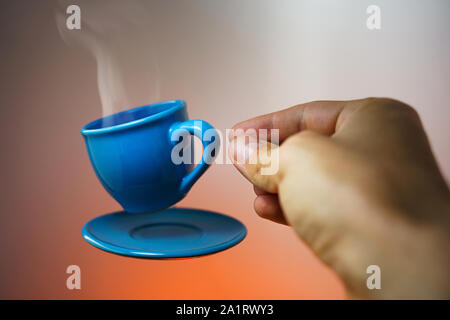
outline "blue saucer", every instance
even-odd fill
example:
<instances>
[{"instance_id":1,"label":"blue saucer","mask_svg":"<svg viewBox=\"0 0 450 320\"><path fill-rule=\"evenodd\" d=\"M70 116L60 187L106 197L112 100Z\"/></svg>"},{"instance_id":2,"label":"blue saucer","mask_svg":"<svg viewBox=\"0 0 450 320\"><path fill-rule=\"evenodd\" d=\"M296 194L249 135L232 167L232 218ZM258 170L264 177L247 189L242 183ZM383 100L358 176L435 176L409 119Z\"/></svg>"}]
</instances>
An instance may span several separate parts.
<instances>
[{"instance_id":1,"label":"blue saucer","mask_svg":"<svg viewBox=\"0 0 450 320\"><path fill-rule=\"evenodd\" d=\"M231 247L243 240L246 235L246 228L242 223L232 217L208 211L182 208L171 208L153 213L135 214L124 212L118 212L104 215L91 220L82 228L82 236L87 242L96 247L106 251L122 255L144 258L175 258L199 256L214 253Z\"/></svg>"}]
</instances>

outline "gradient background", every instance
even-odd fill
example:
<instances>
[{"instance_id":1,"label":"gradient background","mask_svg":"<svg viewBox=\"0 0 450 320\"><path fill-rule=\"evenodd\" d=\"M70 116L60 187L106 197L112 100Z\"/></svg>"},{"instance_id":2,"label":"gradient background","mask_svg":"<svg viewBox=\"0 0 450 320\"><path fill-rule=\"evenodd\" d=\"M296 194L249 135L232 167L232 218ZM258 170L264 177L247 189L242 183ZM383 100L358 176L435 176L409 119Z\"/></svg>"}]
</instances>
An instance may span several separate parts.
<instances>
[{"instance_id":1,"label":"gradient background","mask_svg":"<svg viewBox=\"0 0 450 320\"><path fill-rule=\"evenodd\" d=\"M343 287L332 271L322 265L290 229L258 218L252 209L253 189L231 165L214 165L178 205L218 211L240 219L248 228L248 237L235 248L213 255L194 259L153 261L121 257L91 247L81 238L80 229L90 218L121 209L98 182L91 167L79 129L87 122L102 116L95 59L86 51L66 44L60 36L55 20L55 10L62 5L52 1L8 1L0 0L0 131L1 147L0 298L48 299L108 298L209 299L339 299L345 297ZM238 0L224 1L204 0L172 1L147 1L140 18L149 19L142 33L121 34L125 72L139 51L126 49L131 42L154 54L151 60L157 59L157 86L135 74L125 79L133 100L130 106L163 100L179 98L187 101L190 117L204 119L221 129L230 128L234 123L251 117L315 99L349 99L370 96L388 96L402 100L416 107L422 118L436 156L447 181L450 176L449 112L450 88L450 1L363 1ZM380 5L382 15L382 30L370 32L366 27L366 7L371 4ZM80 265L82 274L82 290L66 290L66 267L71 264ZM110 12L108 1L93 1L103 7L105 16ZM117 17L126 15L116 11Z\"/></svg>"}]
</instances>

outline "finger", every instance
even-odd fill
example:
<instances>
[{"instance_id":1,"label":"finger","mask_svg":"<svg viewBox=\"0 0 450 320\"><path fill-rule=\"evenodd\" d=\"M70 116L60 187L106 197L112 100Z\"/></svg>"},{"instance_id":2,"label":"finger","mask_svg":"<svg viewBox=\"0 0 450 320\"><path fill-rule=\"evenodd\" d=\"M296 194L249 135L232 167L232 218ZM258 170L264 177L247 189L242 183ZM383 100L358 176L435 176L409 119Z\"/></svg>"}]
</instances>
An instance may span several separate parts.
<instances>
[{"instance_id":1,"label":"finger","mask_svg":"<svg viewBox=\"0 0 450 320\"><path fill-rule=\"evenodd\" d=\"M288 224L284 216L278 200L278 195L260 195L255 199L254 203L254 207L255 211L260 217L282 224Z\"/></svg>"},{"instance_id":2,"label":"finger","mask_svg":"<svg viewBox=\"0 0 450 320\"><path fill-rule=\"evenodd\" d=\"M251 182L251 181L246 174L245 164L245 160L244 162L240 161L238 161L239 156L237 154L242 152L246 153L250 151L242 151L241 148L245 148L245 145L238 145L236 139L234 139L228 143L228 151L229 157L232 161L234 165L238 170L245 178Z\"/></svg>"},{"instance_id":3,"label":"finger","mask_svg":"<svg viewBox=\"0 0 450 320\"><path fill-rule=\"evenodd\" d=\"M326 135L332 135L348 116L362 104L364 100L354 100L352 101L319 101L311 102L299 105L280 111L261 116L236 124L230 134L229 138L230 140L234 137L235 133L238 129L242 129L244 132L249 129L278 129L280 143L284 141L289 136L303 130L311 130Z\"/></svg>"},{"instance_id":4,"label":"finger","mask_svg":"<svg viewBox=\"0 0 450 320\"><path fill-rule=\"evenodd\" d=\"M262 195L269 195L272 193L267 192L264 190L254 185L254 187L253 185L254 191L257 196Z\"/></svg>"},{"instance_id":5,"label":"finger","mask_svg":"<svg viewBox=\"0 0 450 320\"><path fill-rule=\"evenodd\" d=\"M350 145L352 149L359 150L368 155L384 157L387 152L394 152L397 157L401 156L407 159L414 153L417 147L430 150L430 153L424 152L422 154L432 154L424 130L417 112L409 106L401 102L392 99L382 98L369 98L364 100L364 106L353 114L351 120L336 133L333 138L343 144Z\"/></svg>"},{"instance_id":6,"label":"finger","mask_svg":"<svg viewBox=\"0 0 450 320\"><path fill-rule=\"evenodd\" d=\"M307 130L316 132L327 135L331 135L343 125L348 117L356 110L363 105L365 100L356 100L352 101L319 101L296 106L285 110L258 117L238 124L234 127L234 131L230 134L229 153L230 157L237 169L251 182L267 192L273 193L277 193L278 177L277 173L278 165L278 146L258 139L259 129L278 129L280 141L283 142L290 136L300 131ZM276 150L272 156L261 157L259 150L261 143L265 148L268 144L270 150ZM246 143L246 132L249 129L254 129L252 134L256 134L257 143ZM275 172L270 172L269 168L275 168ZM255 161L248 161L249 158ZM270 161L266 161L261 161L261 159Z\"/></svg>"},{"instance_id":7,"label":"finger","mask_svg":"<svg viewBox=\"0 0 450 320\"><path fill-rule=\"evenodd\" d=\"M277 193L277 176L279 167L278 160L278 152L279 146L265 141L261 141L257 144L259 145L249 144L239 139L235 139L229 144L231 159L236 167L249 181L260 189L270 193Z\"/></svg>"}]
</instances>

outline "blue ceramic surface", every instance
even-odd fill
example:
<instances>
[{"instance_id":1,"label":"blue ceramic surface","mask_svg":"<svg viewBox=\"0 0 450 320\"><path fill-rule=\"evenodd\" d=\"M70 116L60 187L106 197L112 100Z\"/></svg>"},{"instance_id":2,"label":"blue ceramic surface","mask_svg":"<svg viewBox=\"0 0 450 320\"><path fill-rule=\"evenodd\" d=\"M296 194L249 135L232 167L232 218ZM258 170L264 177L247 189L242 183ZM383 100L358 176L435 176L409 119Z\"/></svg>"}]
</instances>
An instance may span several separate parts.
<instances>
[{"instance_id":1,"label":"blue ceramic surface","mask_svg":"<svg viewBox=\"0 0 450 320\"><path fill-rule=\"evenodd\" d=\"M190 257L214 253L228 248L240 242L246 235L246 228L242 223L233 218L213 212L194 209L178 208L171 208L149 214L135 214L123 212L118 212L101 216L90 221L83 227L82 234L85 240L94 246L106 251L122 255L145 258L173 258Z\"/></svg>"},{"instance_id":2,"label":"blue ceramic surface","mask_svg":"<svg viewBox=\"0 0 450 320\"><path fill-rule=\"evenodd\" d=\"M81 129L92 165L99 179L105 188L121 205L125 211L133 213L151 212L169 207L182 199L201 175L205 172L211 162L205 162L206 157L202 157L201 161L191 172L187 173L189 165L173 163L171 159L171 151L176 142L171 141L171 133L178 129L182 129L197 137L202 141L205 155L209 156L214 138L218 140L218 135L205 137L203 133L214 127L202 120L188 120L185 101L174 100L136 108L108 116L89 123ZM216 148L221 142L215 141Z\"/></svg>"}]
</instances>

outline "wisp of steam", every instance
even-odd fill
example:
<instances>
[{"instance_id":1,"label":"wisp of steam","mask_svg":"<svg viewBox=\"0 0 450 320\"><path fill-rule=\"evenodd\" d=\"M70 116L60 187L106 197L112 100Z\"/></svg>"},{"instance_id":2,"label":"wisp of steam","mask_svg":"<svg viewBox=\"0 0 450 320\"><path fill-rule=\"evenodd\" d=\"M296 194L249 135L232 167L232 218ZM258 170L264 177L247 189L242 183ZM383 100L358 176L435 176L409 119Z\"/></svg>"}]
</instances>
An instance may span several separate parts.
<instances>
[{"instance_id":1,"label":"wisp of steam","mask_svg":"<svg viewBox=\"0 0 450 320\"><path fill-rule=\"evenodd\" d=\"M143 1L124 1L116 0L100 1L78 0L77 4L81 10L81 30L69 30L66 25L66 19L70 16L66 12L67 7L74 3L70 1L59 0L56 10L56 21L59 32L65 42L75 49L80 48L86 50L95 58L97 65L97 81L103 116L105 116L131 108L159 101L160 95L157 54L152 42L153 30L147 12L152 9ZM103 126L111 125L104 122Z\"/></svg>"}]
</instances>

